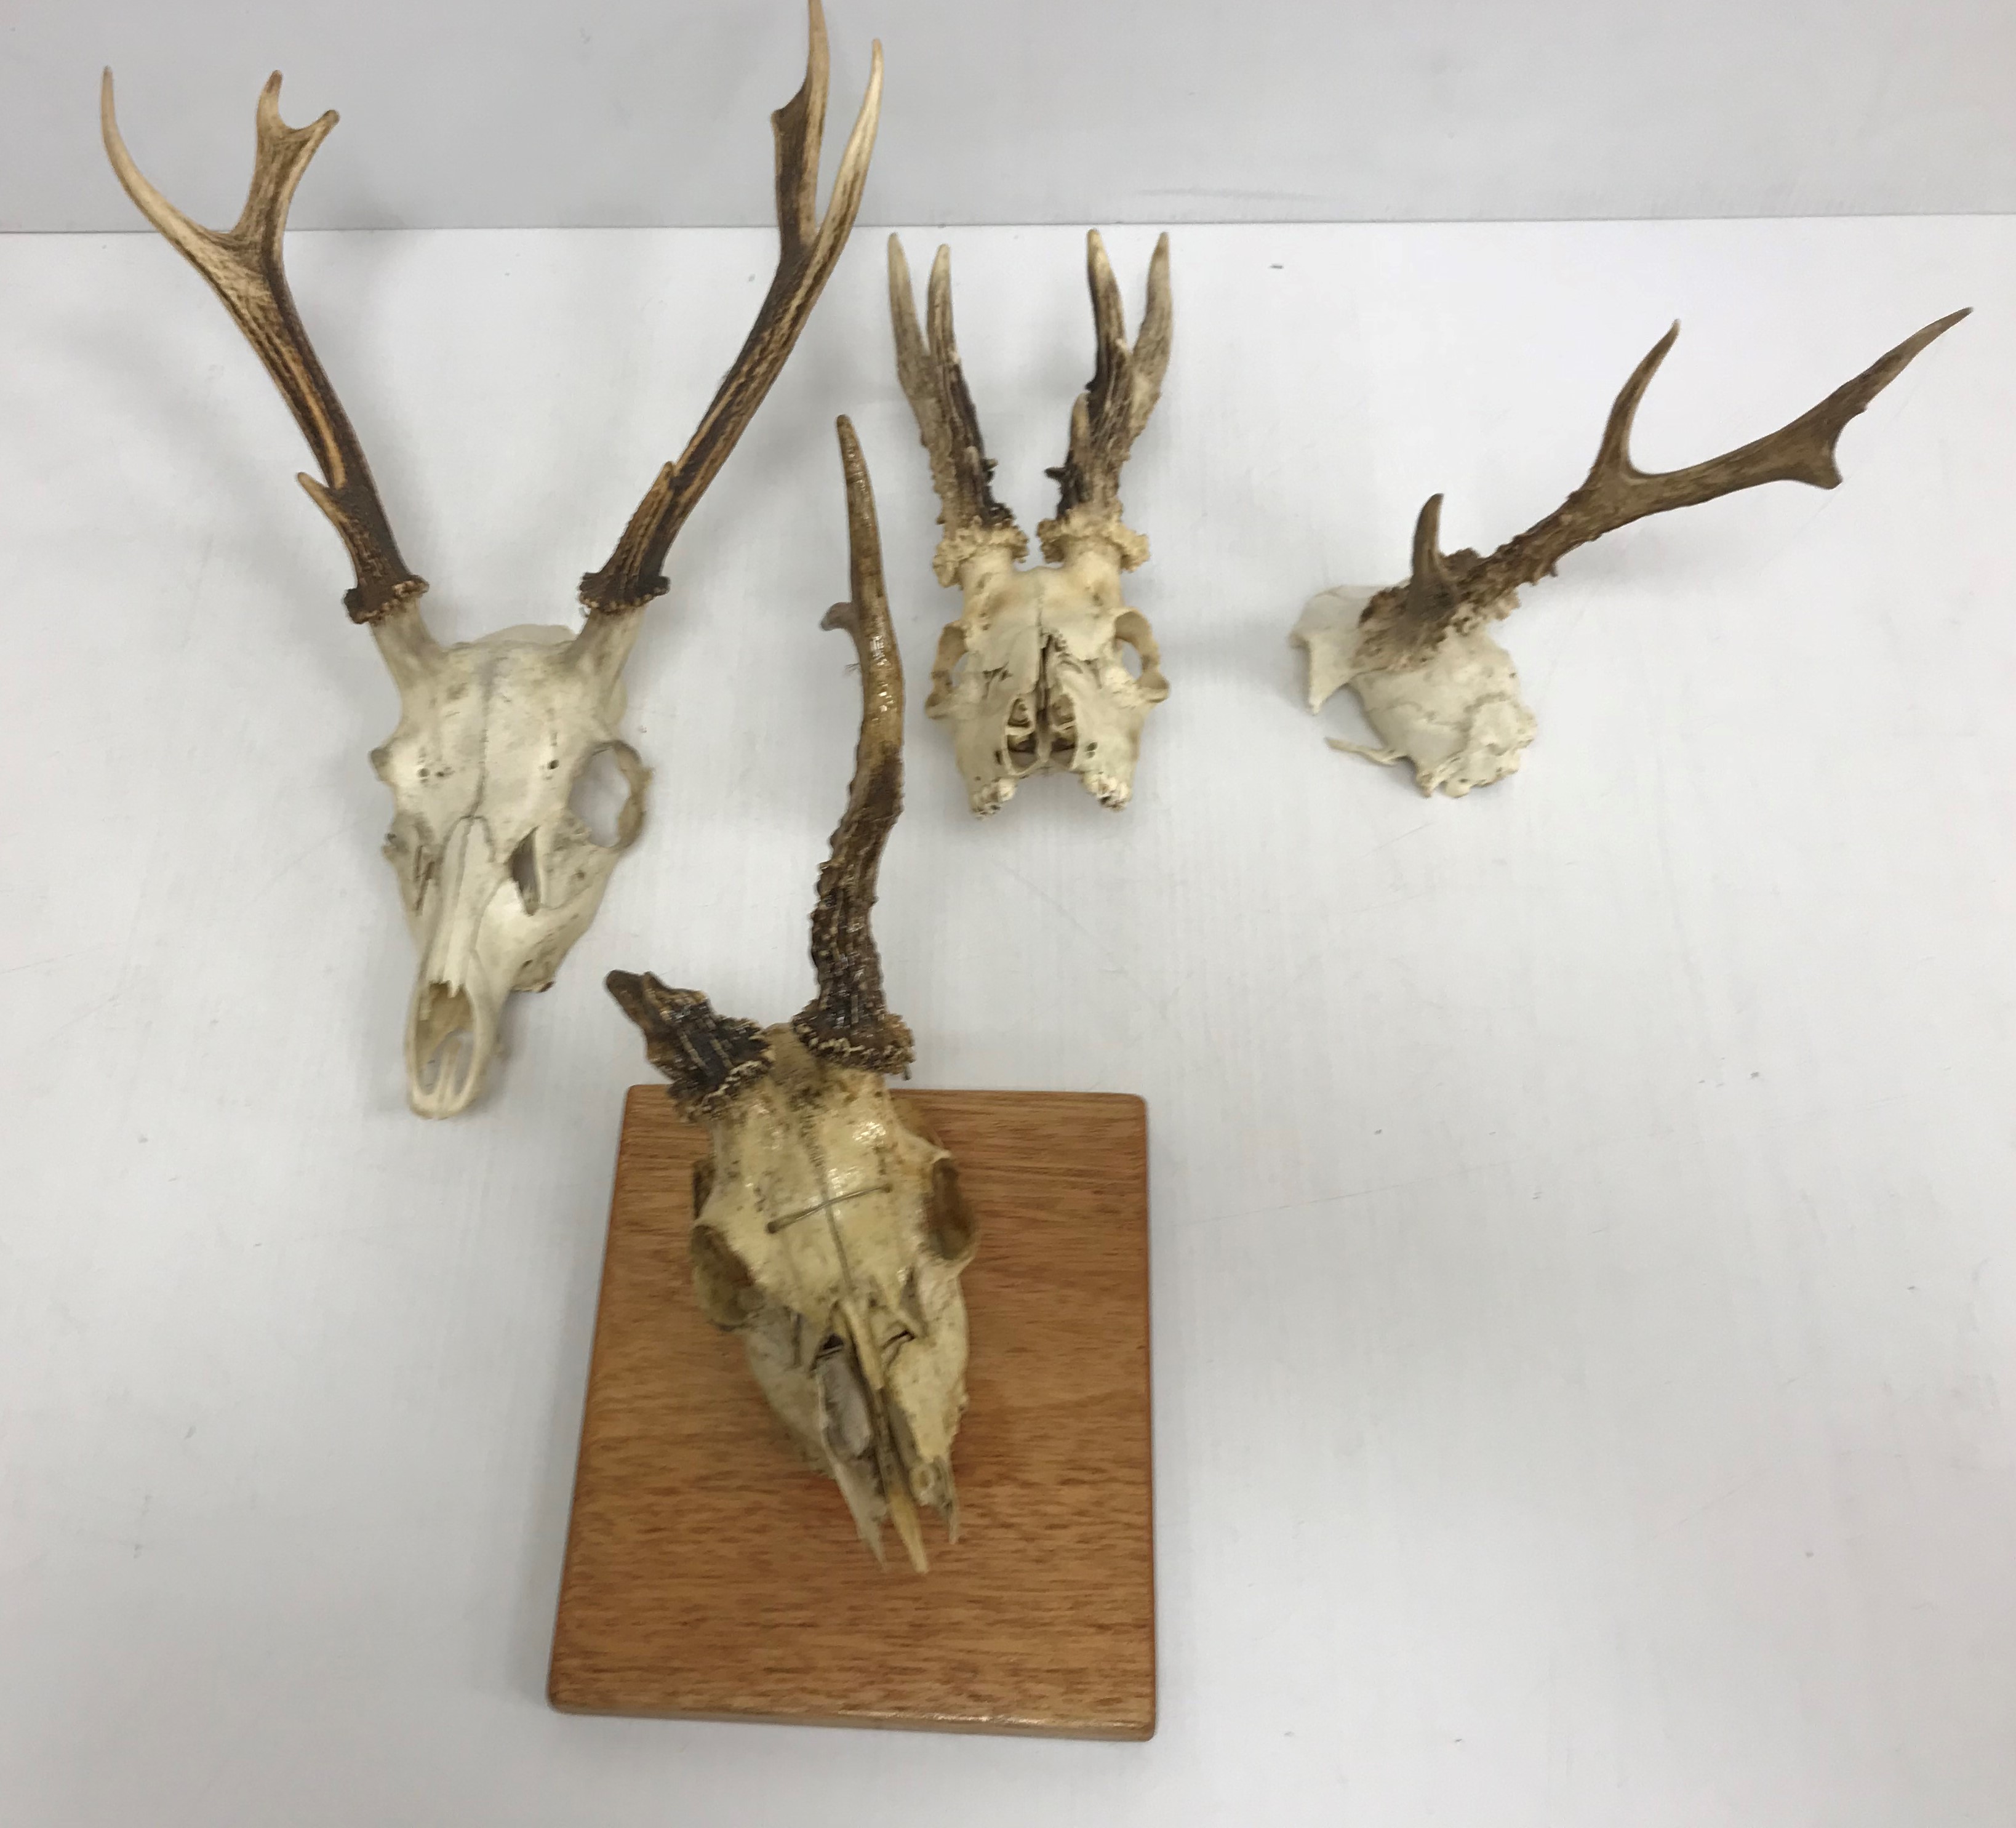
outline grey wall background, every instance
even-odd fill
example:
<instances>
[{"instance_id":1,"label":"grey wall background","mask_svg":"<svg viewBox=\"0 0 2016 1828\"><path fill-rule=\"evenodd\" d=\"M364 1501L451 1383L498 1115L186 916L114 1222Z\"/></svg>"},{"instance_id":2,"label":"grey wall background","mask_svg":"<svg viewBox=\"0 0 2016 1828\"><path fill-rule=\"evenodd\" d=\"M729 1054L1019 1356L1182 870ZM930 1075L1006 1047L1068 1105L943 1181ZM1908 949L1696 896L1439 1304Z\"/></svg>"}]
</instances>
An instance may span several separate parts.
<instances>
[{"instance_id":1,"label":"grey wall background","mask_svg":"<svg viewBox=\"0 0 2016 1828\"><path fill-rule=\"evenodd\" d=\"M2016 8L2007 0L1030 0L989 7L913 0L830 0L836 117L851 117L874 36L889 59L884 135L862 219L871 223L1496 219L2016 211ZM21 231L136 228L97 147L94 88L103 63L119 73L123 127L144 168L185 207L220 222L235 216L248 168L252 104L268 70L284 69L290 120L338 107L346 122L303 190L299 226L733 225L769 220L767 112L790 94L802 64L803 18L793 0L16 0L0 32L0 227Z\"/></svg>"}]
</instances>

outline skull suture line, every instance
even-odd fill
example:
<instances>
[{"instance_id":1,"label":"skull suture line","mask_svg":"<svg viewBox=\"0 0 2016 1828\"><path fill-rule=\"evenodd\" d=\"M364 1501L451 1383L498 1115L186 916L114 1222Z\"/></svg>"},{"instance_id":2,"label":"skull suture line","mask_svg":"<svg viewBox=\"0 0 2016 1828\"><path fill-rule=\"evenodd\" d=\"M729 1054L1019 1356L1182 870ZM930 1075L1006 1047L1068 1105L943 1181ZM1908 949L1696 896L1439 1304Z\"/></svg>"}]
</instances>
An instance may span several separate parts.
<instances>
[{"instance_id":1,"label":"skull suture line","mask_svg":"<svg viewBox=\"0 0 2016 1828\"><path fill-rule=\"evenodd\" d=\"M939 247L928 286L928 348L917 323L909 267L897 237L889 240L890 293L898 373L928 455L944 532L933 563L940 584L962 590L964 611L941 636L926 714L952 725L956 758L976 814L996 812L1028 774L1072 771L1103 804L1117 809L1128 804L1147 712L1168 695L1157 647L1146 618L1122 600L1120 575L1146 562L1148 542L1122 523L1118 474L1156 404L1171 349L1167 236L1161 237L1150 263L1144 314L1134 346L1127 345L1121 296L1098 233L1088 235L1088 268L1098 344L1094 377L1075 404L1066 463L1048 473L1060 484L1058 513L1037 528L1047 567L1021 571L1028 539L991 492L991 471L953 336L948 247ZM1138 675L1125 664L1123 645L1139 655Z\"/></svg>"},{"instance_id":2,"label":"skull suture line","mask_svg":"<svg viewBox=\"0 0 2016 1828\"><path fill-rule=\"evenodd\" d=\"M1511 657L1491 637L1487 626L1517 607L1518 589L1552 575L1559 561L1574 549L1643 517L1782 479L1831 489L1841 481L1834 450L1844 428L1930 343L1967 314L1964 309L1928 325L1793 422L1736 450L1679 470L1647 474L1631 463L1629 443L1638 403L1679 334L1676 323L1644 358L1615 399L1591 471L1560 508L1485 557L1469 549L1445 555L1438 550L1442 496L1430 497L1417 518L1409 579L1385 589L1338 587L1311 599L1289 638L1307 651L1309 708L1315 712L1342 686L1353 690L1382 746L1377 748L1331 738L1331 746L1384 765L1409 760L1421 792L1460 797L1517 770L1537 724L1521 694Z\"/></svg>"},{"instance_id":3,"label":"skull suture line","mask_svg":"<svg viewBox=\"0 0 2016 1828\"><path fill-rule=\"evenodd\" d=\"M281 246L293 189L338 117L333 111L297 130L281 121L275 73L258 102L255 171L241 218L228 233L200 226L169 204L138 170L117 132L109 70L101 93L103 139L117 175L141 212L208 280L279 387L325 478L299 478L344 541L357 574L345 605L373 633L401 698L399 727L372 760L396 801L387 851L421 957L408 1015L405 1047L409 1102L421 1116L448 1116L475 1100L496 1050L502 1006L511 990L544 989L596 910L614 864L640 830L648 772L617 731L625 708L621 676L644 606L668 588L661 569L671 543L779 373L846 242L861 200L879 116L882 58L876 46L869 84L822 219L816 206L829 56L819 0L809 0L810 43L804 86L773 117L780 251L776 272L747 339L680 458L665 466L634 513L607 564L581 581L585 628L510 629L477 642L442 647L427 628L418 601L427 586L401 560L359 442L300 323L285 276ZM599 843L569 803L585 770L607 753L630 788L611 843Z\"/></svg>"},{"instance_id":4,"label":"skull suture line","mask_svg":"<svg viewBox=\"0 0 2016 1828\"><path fill-rule=\"evenodd\" d=\"M758 1385L805 1458L837 1481L862 1538L881 1559L880 1523L890 1521L919 1572L928 1567L917 1510L936 1508L955 1539L958 1518L950 1449L966 1401L967 1319L959 1280L974 1250L975 1227L950 1156L905 1116L884 1081L912 1060L910 1032L887 1008L870 921L880 853L901 809L903 681L887 604L870 482L851 424L837 422L848 503L852 599L830 610L823 626L849 631L859 660L864 705L852 785L819 881L811 936L818 994L791 1022L767 1027L718 1014L700 992L669 988L653 975L612 972L607 981L682 1110L707 1128L711 1152L695 1173L691 1257L698 1303L715 1325L740 1332Z\"/></svg>"}]
</instances>

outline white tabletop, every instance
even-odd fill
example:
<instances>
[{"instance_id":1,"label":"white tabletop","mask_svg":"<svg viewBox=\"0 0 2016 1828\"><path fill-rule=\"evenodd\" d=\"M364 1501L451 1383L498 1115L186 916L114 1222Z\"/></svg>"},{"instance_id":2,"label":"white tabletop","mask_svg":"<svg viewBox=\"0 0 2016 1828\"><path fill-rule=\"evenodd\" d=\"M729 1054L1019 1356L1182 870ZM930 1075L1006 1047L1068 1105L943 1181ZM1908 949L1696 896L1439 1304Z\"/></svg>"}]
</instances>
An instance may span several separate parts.
<instances>
[{"instance_id":1,"label":"white tabletop","mask_svg":"<svg viewBox=\"0 0 2016 1828\"><path fill-rule=\"evenodd\" d=\"M152 236L0 240L0 1815L26 1828L940 1822L1831 1828L2001 1823L2016 1792L2016 224L2007 218L1182 231L1175 240L1177 346L1164 402L1125 478L1151 563L1131 580L1173 683L1150 723L1132 807L1105 813L1067 779L1031 782L998 819L967 816L945 734L920 716L934 633L957 601L928 570L936 511L891 370L877 238L864 234L761 416L676 547L631 671L634 738L656 771L652 820L550 993L517 1001L510 1058L477 1112L428 1126L405 1110L398 1036L411 969L367 755L395 705L370 641L344 618L341 549L294 482L297 434L238 334L194 276ZM1161 1720L1142 1747L562 1718L542 1697L622 1088L649 1076L606 969L650 967L729 1011L779 1019L810 985L805 917L842 791L858 704L846 642L816 624L844 587L844 522L830 423L856 417L877 486L909 669L909 803L889 850L877 926L924 1083L1135 1091L1151 1107ZM686 436L768 276L769 237L749 231L306 235L290 249L296 287L445 637L571 616L573 586ZM1978 315L1935 346L1842 441L1845 483L1777 486L1634 527L1571 557L1504 630L1542 723L1523 773L1463 802L1424 801L1321 740L1285 637L1305 598L1401 572L1421 499L1446 491L1446 543L1495 543L1579 479L1612 394L1676 315L1687 330L1640 414L1639 458L1664 467L1742 442L1808 406L1905 334L1957 305ZM1049 510L1071 401L1090 359L1078 236L1058 229L956 233L961 341L984 426L1025 526ZM1111 238L1136 309L1149 231Z\"/></svg>"}]
</instances>

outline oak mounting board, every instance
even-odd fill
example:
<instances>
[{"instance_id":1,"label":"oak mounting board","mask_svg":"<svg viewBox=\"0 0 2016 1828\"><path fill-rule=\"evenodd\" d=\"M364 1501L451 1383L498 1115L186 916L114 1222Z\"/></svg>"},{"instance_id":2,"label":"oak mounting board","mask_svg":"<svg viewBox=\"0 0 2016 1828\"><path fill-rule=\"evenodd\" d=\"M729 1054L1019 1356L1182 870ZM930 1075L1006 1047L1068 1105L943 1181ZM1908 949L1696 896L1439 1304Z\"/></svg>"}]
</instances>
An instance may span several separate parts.
<instances>
[{"instance_id":1,"label":"oak mounting board","mask_svg":"<svg viewBox=\"0 0 2016 1828\"><path fill-rule=\"evenodd\" d=\"M954 1544L927 1517L931 1573L916 1576L892 1544L886 1571L859 1541L837 1488L799 1462L747 1372L740 1341L709 1326L694 1304L687 1268L692 1163L706 1148L705 1132L682 1121L661 1086L639 1086L627 1097L548 1693L556 1707L573 1711L1145 1740L1154 1729L1154 1670L1145 1104L1123 1094L902 1091L953 1154L981 1227L978 1252L963 1279L972 1333L968 1409L955 1448L962 1531Z\"/></svg>"}]
</instances>

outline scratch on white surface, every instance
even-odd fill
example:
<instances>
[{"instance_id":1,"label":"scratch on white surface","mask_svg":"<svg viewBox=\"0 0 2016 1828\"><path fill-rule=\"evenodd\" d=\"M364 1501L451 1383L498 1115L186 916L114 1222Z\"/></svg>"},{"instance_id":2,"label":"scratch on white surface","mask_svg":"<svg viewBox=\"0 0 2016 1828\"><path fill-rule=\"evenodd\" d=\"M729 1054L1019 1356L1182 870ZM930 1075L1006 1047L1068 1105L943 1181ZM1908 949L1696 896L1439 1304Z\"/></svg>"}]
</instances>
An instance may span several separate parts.
<instances>
[{"instance_id":1,"label":"scratch on white surface","mask_svg":"<svg viewBox=\"0 0 2016 1828\"><path fill-rule=\"evenodd\" d=\"M244 905L247 909L257 904L265 896L307 861L337 838L346 835L351 827L347 824L325 831L297 852L269 875L247 899Z\"/></svg>"}]
</instances>

